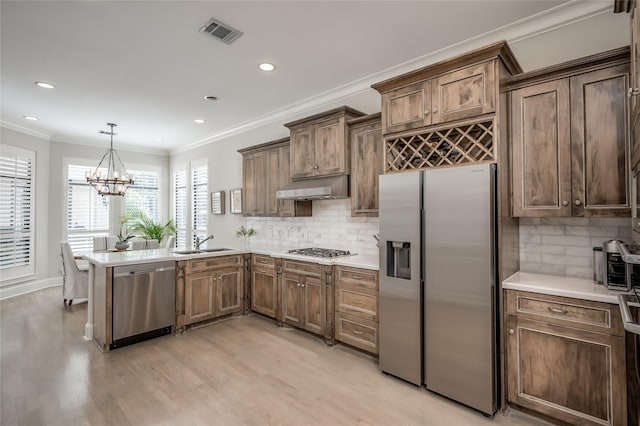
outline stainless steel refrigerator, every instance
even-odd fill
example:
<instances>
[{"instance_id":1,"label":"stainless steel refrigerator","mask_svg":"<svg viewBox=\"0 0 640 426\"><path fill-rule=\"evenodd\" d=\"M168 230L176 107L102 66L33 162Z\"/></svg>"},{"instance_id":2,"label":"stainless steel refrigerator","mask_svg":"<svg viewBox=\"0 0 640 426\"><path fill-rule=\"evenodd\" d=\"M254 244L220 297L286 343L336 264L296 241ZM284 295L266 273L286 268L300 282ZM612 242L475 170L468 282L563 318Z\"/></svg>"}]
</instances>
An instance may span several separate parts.
<instances>
[{"instance_id":1,"label":"stainless steel refrigerator","mask_svg":"<svg viewBox=\"0 0 640 426\"><path fill-rule=\"evenodd\" d=\"M379 334L380 342L379 363L383 371L462 403L488 414L495 413L497 401L497 339L496 178L495 164L482 164L424 171L382 175L379 180L380 200L380 245Z\"/></svg>"}]
</instances>

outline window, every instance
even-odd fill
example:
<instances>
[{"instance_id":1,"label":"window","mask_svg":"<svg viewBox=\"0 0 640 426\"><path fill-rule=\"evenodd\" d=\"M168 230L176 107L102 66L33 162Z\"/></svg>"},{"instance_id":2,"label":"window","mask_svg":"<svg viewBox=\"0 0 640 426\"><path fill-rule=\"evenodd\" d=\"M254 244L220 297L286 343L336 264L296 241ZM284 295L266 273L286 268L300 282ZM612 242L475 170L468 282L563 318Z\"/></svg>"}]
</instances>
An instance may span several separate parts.
<instances>
[{"instance_id":1,"label":"window","mask_svg":"<svg viewBox=\"0 0 640 426\"><path fill-rule=\"evenodd\" d=\"M33 221L35 197L34 193L35 185L35 153L30 151L3 144L0 156L0 267L3 279L19 277L34 273L33 247L34 243Z\"/></svg>"},{"instance_id":2,"label":"window","mask_svg":"<svg viewBox=\"0 0 640 426\"><path fill-rule=\"evenodd\" d=\"M152 171L129 170L129 173L134 176L134 184L129 187L126 191L124 199L124 206L125 212L130 209L138 209L143 211L152 219L156 222L159 222L159 187L160 173Z\"/></svg>"},{"instance_id":3,"label":"window","mask_svg":"<svg viewBox=\"0 0 640 426\"><path fill-rule=\"evenodd\" d=\"M208 167L205 159L204 162L200 161L178 167L174 171L173 179L174 189L174 219L177 230L176 247L182 249L192 246L195 236L202 238L206 237L207 233L208 209Z\"/></svg>"},{"instance_id":4,"label":"window","mask_svg":"<svg viewBox=\"0 0 640 426\"><path fill-rule=\"evenodd\" d=\"M187 245L188 214L187 211L187 173L185 169L174 172L174 220L177 231L176 242L176 247L183 249L185 249Z\"/></svg>"},{"instance_id":5,"label":"window","mask_svg":"<svg viewBox=\"0 0 640 426\"><path fill-rule=\"evenodd\" d=\"M96 190L87 183L85 173L90 167L85 165L69 164L67 168L67 180L68 184L67 195L67 239L73 251L91 251L93 244L93 237L109 235L109 205L110 197L104 197L98 194ZM106 169L101 169L102 174L106 174Z\"/></svg>"},{"instance_id":6,"label":"window","mask_svg":"<svg viewBox=\"0 0 640 426\"><path fill-rule=\"evenodd\" d=\"M193 237L197 236L203 240L207 235L208 203L208 175L207 164L192 168L192 217Z\"/></svg>"}]
</instances>

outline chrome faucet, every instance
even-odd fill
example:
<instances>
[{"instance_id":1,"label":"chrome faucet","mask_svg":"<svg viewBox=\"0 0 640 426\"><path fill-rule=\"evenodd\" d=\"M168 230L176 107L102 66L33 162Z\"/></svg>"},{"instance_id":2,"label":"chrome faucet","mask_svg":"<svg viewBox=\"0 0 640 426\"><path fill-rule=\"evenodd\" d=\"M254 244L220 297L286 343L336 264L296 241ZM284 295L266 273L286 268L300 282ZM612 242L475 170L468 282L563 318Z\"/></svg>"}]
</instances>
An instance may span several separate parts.
<instances>
[{"instance_id":1,"label":"chrome faucet","mask_svg":"<svg viewBox=\"0 0 640 426\"><path fill-rule=\"evenodd\" d=\"M205 243L207 241L214 238L214 236L213 235L209 235L209 236L202 240L197 236L195 238L195 249L198 250L199 250L201 245Z\"/></svg>"}]
</instances>

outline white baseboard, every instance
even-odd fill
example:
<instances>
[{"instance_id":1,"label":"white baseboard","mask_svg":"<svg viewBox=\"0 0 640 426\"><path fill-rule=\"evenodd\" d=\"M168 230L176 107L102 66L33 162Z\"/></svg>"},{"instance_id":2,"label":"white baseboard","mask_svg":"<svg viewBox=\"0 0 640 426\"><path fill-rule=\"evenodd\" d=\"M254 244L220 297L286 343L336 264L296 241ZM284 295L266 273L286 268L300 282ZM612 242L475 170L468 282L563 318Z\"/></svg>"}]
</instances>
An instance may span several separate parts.
<instances>
[{"instance_id":1,"label":"white baseboard","mask_svg":"<svg viewBox=\"0 0 640 426\"><path fill-rule=\"evenodd\" d=\"M53 277L48 279L19 283L0 288L0 300L6 299L14 297L46 288L58 286L62 286L62 277Z\"/></svg>"}]
</instances>

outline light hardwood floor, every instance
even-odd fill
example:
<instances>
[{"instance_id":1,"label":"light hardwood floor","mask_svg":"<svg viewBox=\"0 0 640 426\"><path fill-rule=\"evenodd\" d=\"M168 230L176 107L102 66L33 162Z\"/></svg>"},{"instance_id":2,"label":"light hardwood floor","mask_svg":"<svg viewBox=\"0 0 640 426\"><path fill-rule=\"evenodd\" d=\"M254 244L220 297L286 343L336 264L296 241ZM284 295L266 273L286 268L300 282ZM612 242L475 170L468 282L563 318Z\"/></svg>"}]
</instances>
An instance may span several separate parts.
<instances>
[{"instance_id":1,"label":"light hardwood floor","mask_svg":"<svg viewBox=\"0 0 640 426\"><path fill-rule=\"evenodd\" d=\"M340 345L328 349L319 338L297 330L280 328L273 322L257 315L241 316L189 331L185 335L163 337L103 354L95 346L82 339L86 317L86 303L64 308L60 288L51 288L0 302L0 379L1 383L0 424L7 425L372 425L522 425L541 424L526 417L497 415L492 419L427 391L381 373L374 358Z\"/></svg>"}]
</instances>

